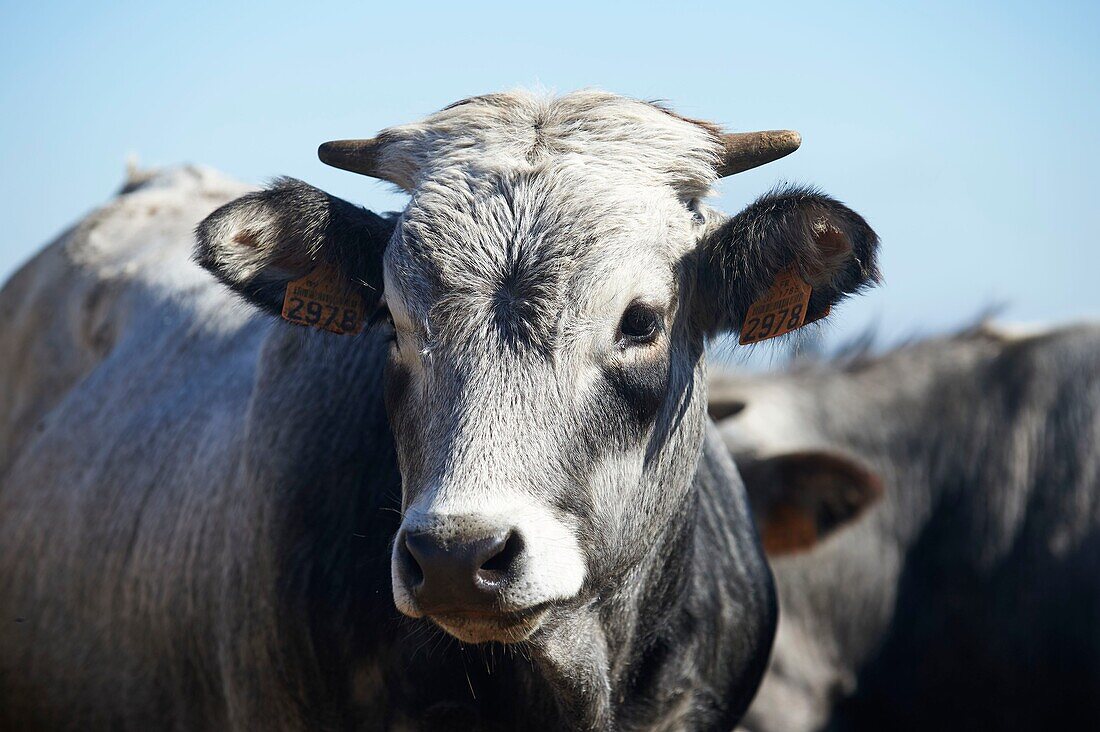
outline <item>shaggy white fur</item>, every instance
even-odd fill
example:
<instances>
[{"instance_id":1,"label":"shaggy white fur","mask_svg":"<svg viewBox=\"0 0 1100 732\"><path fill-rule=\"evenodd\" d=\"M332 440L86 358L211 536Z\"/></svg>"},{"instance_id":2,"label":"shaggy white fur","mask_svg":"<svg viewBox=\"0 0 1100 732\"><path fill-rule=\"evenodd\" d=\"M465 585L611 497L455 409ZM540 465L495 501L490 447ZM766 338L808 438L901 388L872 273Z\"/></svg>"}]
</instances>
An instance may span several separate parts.
<instances>
[{"instance_id":1,"label":"shaggy white fur","mask_svg":"<svg viewBox=\"0 0 1100 732\"><path fill-rule=\"evenodd\" d=\"M624 176L644 186L669 186L685 199L703 195L715 178L715 166L722 148L713 126L688 120L654 105L596 90L584 90L558 97L525 91L519 91L481 96L458 102L420 122L386 129L378 137L385 141L379 167L382 176L411 192L428 179L460 169L485 173L542 169L546 166L575 164L605 169L607 176Z\"/></svg>"}]
</instances>

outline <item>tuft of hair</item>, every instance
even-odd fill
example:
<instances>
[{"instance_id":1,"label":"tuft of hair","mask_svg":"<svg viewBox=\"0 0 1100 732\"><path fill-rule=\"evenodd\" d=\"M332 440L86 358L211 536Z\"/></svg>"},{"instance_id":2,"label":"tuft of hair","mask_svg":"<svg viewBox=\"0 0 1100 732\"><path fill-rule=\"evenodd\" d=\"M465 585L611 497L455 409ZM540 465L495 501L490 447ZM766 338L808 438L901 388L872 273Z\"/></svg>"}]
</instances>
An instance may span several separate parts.
<instances>
[{"instance_id":1,"label":"tuft of hair","mask_svg":"<svg viewBox=\"0 0 1100 732\"><path fill-rule=\"evenodd\" d=\"M518 170L548 165L578 163L637 180L639 176L653 184L670 186L685 199L705 196L716 177L716 165L722 149L717 126L686 119L657 105L589 88L560 96L523 90L472 97L453 104L419 122L387 128L377 135L384 144L379 161L380 176L409 191L439 172L465 168L481 170Z\"/></svg>"},{"instance_id":2,"label":"tuft of hair","mask_svg":"<svg viewBox=\"0 0 1100 732\"><path fill-rule=\"evenodd\" d=\"M138 158L135 154L131 154L126 157L125 170L125 180L116 195L125 195L140 189L160 175L161 169L156 167L142 168Z\"/></svg>"}]
</instances>

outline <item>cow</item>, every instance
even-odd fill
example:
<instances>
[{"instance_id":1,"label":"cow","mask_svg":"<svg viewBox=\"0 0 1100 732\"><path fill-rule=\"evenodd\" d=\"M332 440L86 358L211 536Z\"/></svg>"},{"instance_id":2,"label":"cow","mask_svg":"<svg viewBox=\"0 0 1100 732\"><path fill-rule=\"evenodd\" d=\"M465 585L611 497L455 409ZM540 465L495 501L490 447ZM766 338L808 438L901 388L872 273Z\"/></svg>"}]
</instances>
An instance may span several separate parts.
<instances>
[{"instance_id":1,"label":"cow","mask_svg":"<svg viewBox=\"0 0 1100 732\"><path fill-rule=\"evenodd\" d=\"M781 615L771 665L744 722L754 732L829 730L1015 730L1096 728L1100 719L1100 326L1086 325L1029 333L983 325L949 336L908 344L879 356L850 354L835 360L811 361L782 374L717 378L711 388L711 409L741 470L776 577Z\"/></svg>"},{"instance_id":2,"label":"cow","mask_svg":"<svg viewBox=\"0 0 1100 732\"><path fill-rule=\"evenodd\" d=\"M762 676L776 625L774 589L737 473L706 412L706 344L736 331L784 271L813 289L794 326L877 280L877 236L859 214L811 188L776 189L730 218L700 202L717 179L782 157L800 144L792 132L726 133L656 105L593 90L554 97L518 92L471 98L371 139L325 143L318 152L326 163L396 184L410 196L399 214L378 215L293 179L252 191L205 169L176 169L138 184L67 233L14 277L0 296L19 315L4 338L4 403L18 403L0 479L0 725L24 729L729 729L740 719Z\"/></svg>"}]
</instances>

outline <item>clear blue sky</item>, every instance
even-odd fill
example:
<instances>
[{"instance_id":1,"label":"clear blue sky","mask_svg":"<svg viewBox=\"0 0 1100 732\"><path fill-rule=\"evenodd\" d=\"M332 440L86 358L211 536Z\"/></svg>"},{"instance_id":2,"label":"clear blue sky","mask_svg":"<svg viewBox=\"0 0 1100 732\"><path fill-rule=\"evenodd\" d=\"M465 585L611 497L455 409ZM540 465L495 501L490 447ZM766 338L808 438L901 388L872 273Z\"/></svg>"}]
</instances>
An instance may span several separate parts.
<instances>
[{"instance_id":1,"label":"clear blue sky","mask_svg":"<svg viewBox=\"0 0 1100 732\"><path fill-rule=\"evenodd\" d=\"M318 142L336 137L367 136L387 125L411 121L464 96L520 86L540 86L559 91L593 86L641 98L666 100L687 115L714 120L735 129L790 127L803 133L803 148L787 159L723 182L713 203L732 212L779 181L813 182L865 214L883 238L884 288L837 311L835 333L846 334L874 322L887 334L907 335L951 329L992 303L1007 303L1006 320L1052 322L1100 317L1100 250L1097 244L1096 180L1100 164L1100 2L1028 3L1009 2L545 3L537 11L530 4L310 2L220 3L40 3L0 1L0 215L0 277L4 277L55 234L106 199L122 181L125 157L132 152L147 166L199 161L253 183L287 173L377 210L401 207L403 199L380 183L325 167L314 157Z\"/></svg>"}]
</instances>

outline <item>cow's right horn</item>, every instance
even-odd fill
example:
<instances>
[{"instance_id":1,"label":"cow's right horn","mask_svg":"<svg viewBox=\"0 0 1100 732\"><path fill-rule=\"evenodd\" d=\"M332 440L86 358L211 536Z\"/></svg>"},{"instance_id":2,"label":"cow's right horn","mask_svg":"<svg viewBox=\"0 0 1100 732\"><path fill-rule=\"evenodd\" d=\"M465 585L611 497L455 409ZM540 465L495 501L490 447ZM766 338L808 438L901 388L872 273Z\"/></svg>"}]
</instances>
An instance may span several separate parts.
<instances>
[{"instance_id":1,"label":"cow's right horn","mask_svg":"<svg viewBox=\"0 0 1100 732\"><path fill-rule=\"evenodd\" d=\"M724 177L745 171L779 159L795 151L801 145L801 138L798 132L790 130L773 130L755 132L722 134L724 149L717 171L719 177Z\"/></svg>"},{"instance_id":2,"label":"cow's right horn","mask_svg":"<svg viewBox=\"0 0 1100 732\"><path fill-rule=\"evenodd\" d=\"M325 164L352 172L376 178L381 177L377 171L378 156L381 148L380 141L376 138L369 139L329 141L320 145L318 149L318 157Z\"/></svg>"}]
</instances>

